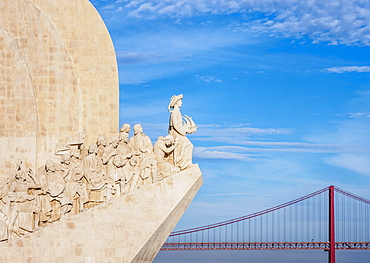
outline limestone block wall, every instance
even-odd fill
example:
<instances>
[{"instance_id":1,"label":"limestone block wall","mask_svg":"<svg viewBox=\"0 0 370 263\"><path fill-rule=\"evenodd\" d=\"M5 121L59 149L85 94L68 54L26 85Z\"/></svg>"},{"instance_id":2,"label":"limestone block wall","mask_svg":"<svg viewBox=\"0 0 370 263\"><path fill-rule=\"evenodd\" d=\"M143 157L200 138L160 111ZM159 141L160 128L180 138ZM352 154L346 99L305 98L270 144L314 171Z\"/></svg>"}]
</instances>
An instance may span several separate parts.
<instances>
[{"instance_id":1,"label":"limestone block wall","mask_svg":"<svg viewBox=\"0 0 370 263\"><path fill-rule=\"evenodd\" d=\"M57 222L38 230L31 234L26 235L7 243L0 244L0 262L26 262L31 263L46 262L53 263L66 262L77 263L120 262L127 263L131 262L144 263L152 261L203 183L201 173L197 165L193 165L187 169L136 191L120 197L71 217L66 217Z\"/></svg>"},{"instance_id":2,"label":"limestone block wall","mask_svg":"<svg viewBox=\"0 0 370 263\"><path fill-rule=\"evenodd\" d=\"M54 155L55 146L59 140L84 130L88 136L85 142L92 143L100 134L109 137L118 131L119 98L118 91L118 72L114 48L109 34L100 16L88 0L65 0L61 1L39 0L1 0L0 5L0 168L0 181L14 173L14 166L17 159L23 159L26 167L31 167L35 170Z\"/></svg>"}]
</instances>

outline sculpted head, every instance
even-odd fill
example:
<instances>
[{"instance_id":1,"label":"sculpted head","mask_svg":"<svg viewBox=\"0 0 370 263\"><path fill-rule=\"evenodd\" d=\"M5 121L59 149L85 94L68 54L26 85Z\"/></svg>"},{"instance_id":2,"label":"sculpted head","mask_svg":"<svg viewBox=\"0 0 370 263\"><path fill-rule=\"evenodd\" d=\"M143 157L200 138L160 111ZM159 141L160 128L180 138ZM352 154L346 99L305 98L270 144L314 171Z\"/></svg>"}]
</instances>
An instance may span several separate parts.
<instances>
[{"instance_id":1,"label":"sculpted head","mask_svg":"<svg viewBox=\"0 0 370 263\"><path fill-rule=\"evenodd\" d=\"M165 136L164 140L166 147L169 147L173 145L174 143L174 139L172 135L168 135L166 136Z\"/></svg>"},{"instance_id":2,"label":"sculpted head","mask_svg":"<svg viewBox=\"0 0 370 263\"><path fill-rule=\"evenodd\" d=\"M97 140L97 146L105 147L107 145L107 141L105 136L99 136Z\"/></svg>"},{"instance_id":3,"label":"sculpted head","mask_svg":"<svg viewBox=\"0 0 370 263\"><path fill-rule=\"evenodd\" d=\"M112 137L110 144L115 148L118 146L119 142L119 141L118 137Z\"/></svg>"},{"instance_id":4,"label":"sculpted head","mask_svg":"<svg viewBox=\"0 0 370 263\"><path fill-rule=\"evenodd\" d=\"M45 170L48 171L55 172L55 165L53 161L49 159L46 161Z\"/></svg>"},{"instance_id":5,"label":"sculpted head","mask_svg":"<svg viewBox=\"0 0 370 263\"><path fill-rule=\"evenodd\" d=\"M120 132L129 133L130 131L130 125L128 124L123 124L120 130Z\"/></svg>"},{"instance_id":6,"label":"sculpted head","mask_svg":"<svg viewBox=\"0 0 370 263\"><path fill-rule=\"evenodd\" d=\"M15 177L17 179L22 179L24 174L22 170L21 169L17 169L19 170L16 170Z\"/></svg>"},{"instance_id":7,"label":"sculpted head","mask_svg":"<svg viewBox=\"0 0 370 263\"><path fill-rule=\"evenodd\" d=\"M136 156L132 156L129 162L129 164L133 167L135 167L136 166L138 162L138 158Z\"/></svg>"},{"instance_id":8,"label":"sculpted head","mask_svg":"<svg viewBox=\"0 0 370 263\"><path fill-rule=\"evenodd\" d=\"M128 133L124 132L120 132L119 135L119 141L122 141L127 142L129 137Z\"/></svg>"},{"instance_id":9,"label":"sculpted head","mask_svg":"<svg viewBox=\"0 0 370 263\"><path fill-rule=\"evenodd\" d=\"M134 134L141 133L143 132L143 128L142 128L141 124L138 124L134 125Z\"/></svg>"},{"instance_id":10,"label":"sculpted head","mask_svg":"<svg viewBox=\"0 0 370 263\"><path fill-rule=\"evenodd\" d=\"M96 154L97 150L97 145L95 144L91 144L89 147L88 153L91 154Z\"/></svg>"},{"instance_id":11,"label":"sculpted head","mask_svg":"<svg viewBox=\"0 0 370 263\"><path fill-rule=\"evenodd\" d=\"M178 94L180 95L173 95L170 100L169 107L168 105L168 109L171 113L171 109L177 107L175 106L179 107L183 106L182 105L183 94Z\"/></svg>"},{"instance_id":12,"label":"sculpted head","mask_svg":"<svg viewBox=\"0 0 370 263\"><path fill-rule=\"evenodd\" d=\"M71 158L70 154L63 154L62 157L61 163L64 164L69 165L71 160Z\"/></svg>"},{"instance_id":13,"label":"sculpted head","mask_svg":"<svg viewBox=\"0 0 370 263\"><path fill-rule=\"evenodd\" d=\"M77 149L71 149L71 155L70 153L71 158L80 159L80 151Z\"/></svg>"}]
</instances>

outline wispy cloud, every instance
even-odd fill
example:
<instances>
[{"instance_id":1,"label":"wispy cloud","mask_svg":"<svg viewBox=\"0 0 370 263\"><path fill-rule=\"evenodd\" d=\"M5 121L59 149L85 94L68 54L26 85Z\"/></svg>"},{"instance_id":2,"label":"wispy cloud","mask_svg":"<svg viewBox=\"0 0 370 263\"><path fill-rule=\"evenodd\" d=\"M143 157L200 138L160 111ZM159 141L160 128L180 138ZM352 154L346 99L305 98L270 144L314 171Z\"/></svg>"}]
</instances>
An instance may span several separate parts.
<instances>
[{"instance_id":1,"label":"wispy cloud","mask_svg":"<svg viewBox=\"0 0 370 263\"><path fill-rule=\"evenodd\" d=\"M358 145L330 144L318 144L300 143L278 142L268 143L270 142L244 142L255 147L233 146L222 146L196 147L194 150L194 155L196 158L207 159L213 159L236 160L251 162L252 161L266 160L266 158L271 158L271 154L276 153L299 153L303 154L312 153L323 154L321 153L334 154L354 154L350 156L360 155L363 156L370 154L370 147ZM349 159L344 162L342 155L339 157L333 157L325 160L325 162L334 165L343 167L347 162L350 167L355 166L355 162L353 162ZM370 163L369 158L365 158ZM343 165L337 165L341 163Z\"/></svg>"},{"instance_id":2,"label":"wispy cloud","mask_svg":"<svg viewBox=\"0 0 370 263\"><path fill-rule=\"evenodd\" d=\"M213 76L209 76L195 75L195 78L199 81L211 83L212 82L220 83L223 81L219 78L217 78Z\"/></svg>"},{"instance_id":3,"label":"wispy cloud","mask_svg":"<svg viewBox=\"0 0 370 263\"><path fill-rule=\"evenodd\" d=\"M359 145L339 144L317 144L303 143L295 142L297 143L285 142L256 142L250 141L248 142L242 142L241 145L250 145L255 147L233 146L218 146L206 147L210 151L219 151L239 153L258 153L281 152L311 153L370 153L370 147L366 146Z\"/></svg>"},{"instance_id":4,"label":"wispy cloud","mask_svg":"<svg viewBox=\"0 0 370 263\"><path fill-rule=\"evenodd\" d=\"M117 58L119 64L147 64L158 63L163 62L167 60L166 57L162 54L158 52L141 52L121 51L116 52Z\"/></svg>"},{"instance_id":5,"label":"wispy cloud","mask_svg":"<svg viewBox=\"0 0 370 263\"><path fill-rule=\"evenodd\" d=\"M216 125L199 125L198 131L192 136L192 140L205 143L219 143L231 145L260 145L265 144L265 147L269 142L257 142L254 140L261 140L261 138L266 138L266 136L275 135L289 135L293 133L293 131L288 129L283 129L279 128L275 129L265 129L247 126L244 124L234 124L230 125L226 125L222 126ZM235 159L237 158L244 159L239 156L237 157L232 155ZM225 150L220 148L216 150ZM217 151L214 149L210 151Z\"/></svg>"},{"instance_id":6,"label":"wispy cloud","mask_svg":"<svg viewBox=\"0 0 370 263\"><path fill-rule=\"evenodd\" d=\"M123 8L128 16L132 17L147 18L151 19L165 16L173 18L180 18L204 15L205 14L225 14L240 13L245 14L245 22L235 26L235 30L252 30L258 32L265 32L276 36L302 38L307 36L317 43L325 41L331 44L347 44L370 45L370 2L361 0L336 0L328 1L314 0L310 1L290 0L267 0L263 1L245 0L169 0L165 1L157 0L128 0L126 1L117 1L116 5ZM256 14L259 14L256 19Z\"/></svg>"},{"instance_id":7,"label":"wispy cloud","mask_svg":"<svg viewBox=\"0 0 370 263\"><path fill-rule=\"evenodd\" d=\"M368 112L354 112L350 113L336 114L335 115L335 116L339 116L339 117L355 119L364 118L370 118L370 113Z\"/></svg>"},{"instance_id":8,"label":"wispy cloud","mask_svg":"<svg viewBox=\"0 0 370 263\"><path fill-rule=\"evenodd\" d=\"M203 147L196 147L194 150L194 154L193 152L194 157L202 159L220 159L229 160L250 161L255 161L255 159L249 157L249 155L247 154L238 153L227 151L212 150L211 148Z\"/></svg>"},{"instance_id":9,"label":"wispy cloud","mask_svg":"<svg viewBox=\"0 0 370 263\"><path fill-rule=\"evenodd\" d=\"M117 51L117 57L120 68L120 80L122 84L131 84L144 83L154 79L159 79L165 77L170 77L186 71L195 71L199 68L203 68L216 61L221 49L224 47L234 46L242 44L248 44L250 40L245 34L240 34L234 33L222 28L213 28L212 30L202 27L184 29L173 25L169 26L165 23L151 23L146 21L148 29L135 31L127 37L119 36L115 39L115 44ZM198 74L196 77L199 81L220 83L222 79L216 76ZM203 59L206 55L207 59Z\"/></svg>"},{"instance_id":10,"label":"wispy cloud","mask_svg":"<svg viewBox=\"0 0 370 263\"><path fill-rule=\"evenodd\" d=\"M215 194L210 194L206 196L231 196L246 195L250 195L250 193L219 193Z\"/></svg>"},{"instance_id":11,"label":"wispy cloud","mask_svg":"<svg viewBox=\"0 0 370 263\"><path fill-rule=\"evenodd\" d=\"M327 68L323 70L324 72L333 73L359 73L370 72L370 66L343 66L341 67L335 67Z\"/></svg>"},{"instance_id":12,"label":"wispy cloud","mask_svg":"<svg viewBox=\"0 0 370 263\"><path fill-rule=\"evenodd\" d=\"M253 136L255 137L275 134L276 135L288 135L293 133L292 129L275 128L270 128L266 129L253 127L248 126L244 124L233 124L227 125L222 126L216 125L205 125L207 126L199 125L200 127L194 139L199 140L209 141L228 142L235 142L246 141Z\"/></svg>"},{"instance_id":13,"label":"wispy cloud","mask_svg":"<svg viewBox=\"0 0 370 263\"><path fill-rule=\"evenodd\" d=\"M349 117L352 118L370 118L370 113L360 112L356 112L358 113L348 113Z\"/></svg>"},{"instance_id":14,"label":"wispy cloud","mask_svg":"<svg viewBox=\"0 0 370 263\"><path fill-rule=\"evenodd\" d=\"M329 164L340 167L349 169L361 174L365 175L370 176L370 154L368 155L345 154L340 154L340 155L333 156L325 159L325 161Z\"/></svg>"},{"instance_id":15,"label":"wispy cloud","mask_svg":"<svg viewBox=\"0 0 370 263\"><path fill-rule=\"evenodd\" d=\"M103 7L101 8L105 10L110 10L115 9L115 5L111 4L110 5L106 5Z\"/></svg>"},{"instance_id":16,"label":"wispy cloud","mask_svg":"<svg viewBox=\"0 0 370 263\"><path fill-rule=\"evenodd\" d=\"M340 145L351 145L356 147L354 148L349 147L347 151L339 152L335 155L329 157L325 157L323 161L331 165L349 169L363 175L370 175L370 139L370 124L369 120L370 100L370 91L363 91L358 93L358 97L350 101L348 106L351 110L350 112L342 115L345 119L338 122L334 130L323 132L320 134L313 134L306 137L306 140L316 143L334 143Z\"/></svg>"}]
</instances>

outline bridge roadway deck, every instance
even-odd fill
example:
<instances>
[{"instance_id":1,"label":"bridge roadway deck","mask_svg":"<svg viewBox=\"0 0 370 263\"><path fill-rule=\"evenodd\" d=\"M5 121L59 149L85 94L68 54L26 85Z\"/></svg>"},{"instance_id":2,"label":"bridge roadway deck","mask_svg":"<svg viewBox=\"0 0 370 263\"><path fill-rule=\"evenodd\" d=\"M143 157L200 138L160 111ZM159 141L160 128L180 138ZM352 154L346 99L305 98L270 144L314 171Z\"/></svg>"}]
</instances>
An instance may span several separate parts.
<instances>
[{"instance_id":1,"label":"bridge roadway deck","mask_svg":"<svg viewBox=\"0 0 370 263\"><path fill-rule=\"evenodd\" d=\"M223 242L221 243L166 243L162 246L161 250L272 250L305 249L318 249L329 250L329 242ZM336 249L353 249L370 250L370 242L336 242Z\"/></svg>"}]
</instances>

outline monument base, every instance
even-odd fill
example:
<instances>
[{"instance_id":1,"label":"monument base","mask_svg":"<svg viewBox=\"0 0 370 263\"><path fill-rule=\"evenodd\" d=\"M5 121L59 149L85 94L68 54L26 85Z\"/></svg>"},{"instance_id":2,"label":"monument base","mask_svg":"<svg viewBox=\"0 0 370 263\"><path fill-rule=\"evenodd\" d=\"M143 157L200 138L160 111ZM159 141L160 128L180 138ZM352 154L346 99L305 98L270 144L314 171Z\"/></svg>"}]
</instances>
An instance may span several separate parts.
<instances>
[{"instance_id":1,"label":"monument base","mask_svg":"<svg viewBox=\"0 0 370 263\"><path fill-rule=\"evenodd\" d=\"M128 194L117 198L76 215L63 217L60 221L46 227L7 243L0 244L0 262L25 262L30 263L47 262L51 263L56 262L90 263L107 262L152 262L163 244L200 188L203 182L200 169L196 164L191 167L169 177Z\"/></svg>"}]
</instances>

